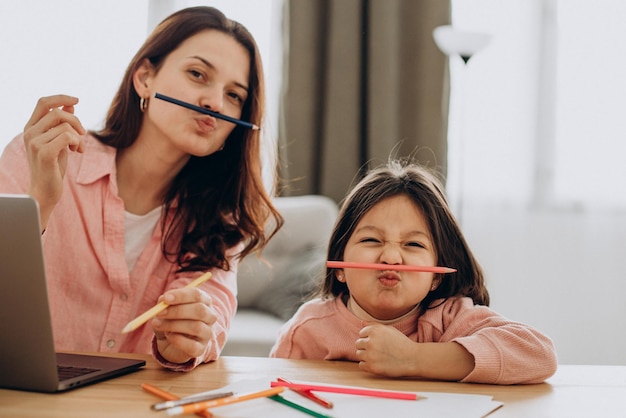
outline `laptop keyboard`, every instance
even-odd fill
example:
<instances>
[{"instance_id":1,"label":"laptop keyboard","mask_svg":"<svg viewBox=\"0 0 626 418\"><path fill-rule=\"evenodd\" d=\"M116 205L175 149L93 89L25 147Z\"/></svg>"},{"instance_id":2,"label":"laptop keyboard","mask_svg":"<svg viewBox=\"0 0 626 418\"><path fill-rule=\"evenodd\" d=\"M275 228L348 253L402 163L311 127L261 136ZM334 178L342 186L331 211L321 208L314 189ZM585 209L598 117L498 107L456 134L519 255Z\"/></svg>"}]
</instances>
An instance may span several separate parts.
<instances>
[{"instance_id":1,"label":"laptop keyboard","mask_svg":"<svg viewBox=\"0 0 626 418\"><path fill-rule=\"evenodd\" d=\"M64 380L80 376L100 370L101 369L88 368L69 366L61 365L57 365L58 373L60 380Z\"/></svg>"}]
</instances>

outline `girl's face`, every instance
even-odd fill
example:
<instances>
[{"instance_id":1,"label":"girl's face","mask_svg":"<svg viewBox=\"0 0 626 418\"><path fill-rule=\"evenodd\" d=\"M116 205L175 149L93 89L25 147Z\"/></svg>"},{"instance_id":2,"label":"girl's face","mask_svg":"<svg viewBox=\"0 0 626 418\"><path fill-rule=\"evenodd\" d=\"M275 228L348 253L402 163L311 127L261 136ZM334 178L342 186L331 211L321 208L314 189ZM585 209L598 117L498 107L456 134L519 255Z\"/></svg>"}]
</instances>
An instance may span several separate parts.
<instances>
[{"instance_id":1,"label":"girl's face","mask_svg":"<svg viewBox=\"0 0 626 418\"><path fill-rule=\"evenodd\" d=\"M347 243L344 253L344 261L354 262L434 266L437 259L428 225L422 213L407 195L397 195L385 199L376 204L361 219ZM434 273L416 272L383 271L362 269L344 269L343 273L350 293L357 303L373 317L383 320L397 318L408 312L425 298L433 285Z\"/></svg>"},{"instance_id":2,"label":"girl's face","mask_svg":"<svg viewBox=\"0 0 626 418\"><path fill-rule=\"evenodd\" d=\"M150 97L149 104L145 112L141 134L146 138L156 138L176 149L180 153L198 156L206 156L220 150L227 138L235 127L232 123L218 119L154 98L156 92L236 118L241 118L243 106L248 96L248 86L250 62L248 51L232 37L216 30L207 30L199 33L189 38L165 58L158 72L146 64L135 75L135 85L138 92L142 97Z\"/></svg>"}]
</instances>

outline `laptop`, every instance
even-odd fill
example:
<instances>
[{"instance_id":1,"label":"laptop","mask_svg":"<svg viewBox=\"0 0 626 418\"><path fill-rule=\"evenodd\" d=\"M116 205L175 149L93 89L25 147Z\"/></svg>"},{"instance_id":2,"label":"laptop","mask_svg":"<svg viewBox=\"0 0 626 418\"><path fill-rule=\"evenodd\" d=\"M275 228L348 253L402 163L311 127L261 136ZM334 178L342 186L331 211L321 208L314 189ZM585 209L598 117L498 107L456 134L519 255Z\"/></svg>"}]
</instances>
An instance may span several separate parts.
<instances>
[{"instance_id":1,"label":"laptop","mask_svg":"<svg viewBox=\"0 0 626 418\"><path fill-rule=\"evenodd\" d=\"M49 393L64 391L136 371L146 364L144 360L55 352L51 319L48 302L38 205L31 196L0 194L0 293L2 297L0 301L0 388L5 388Z\"/></svg>"}]
</instances>

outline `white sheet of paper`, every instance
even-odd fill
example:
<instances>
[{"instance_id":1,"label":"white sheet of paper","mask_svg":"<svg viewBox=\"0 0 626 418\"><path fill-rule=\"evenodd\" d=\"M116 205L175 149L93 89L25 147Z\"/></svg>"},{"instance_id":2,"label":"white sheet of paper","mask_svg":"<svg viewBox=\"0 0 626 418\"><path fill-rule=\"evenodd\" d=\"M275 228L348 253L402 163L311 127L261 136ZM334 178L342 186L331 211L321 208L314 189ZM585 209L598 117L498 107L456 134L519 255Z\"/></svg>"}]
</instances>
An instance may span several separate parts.
<instances>
[{"instance_id":1,"label":"white sheet of paper","mask_svg":"<svg viewBox=\"0 0 626 418\"><path fill-rule=\"evenodd\" d=\"M401 400L322 392L316 392L321 396L334 403L333 409L327 409L304 397L286 388L281 396L317 412L337 418L350 418L354 417L363 418L379 418L387 416L400 417L457 417L462 416L468 418L474 417L482 418L503 404L493 400L491 396L483 395L428 392L416 392L421 398L417 400ZM239 418L262 417L283 418L312 417L310 415L270 399L262 398L210 409L215 418ZM266 379L240 381L217 390L207 391L206 393L226 391L233 391L236 395L263 390L270 388L270 382ZM298 381L294 383L307 383L328 385L325 383Z\"/></svg>"}]
</instances>

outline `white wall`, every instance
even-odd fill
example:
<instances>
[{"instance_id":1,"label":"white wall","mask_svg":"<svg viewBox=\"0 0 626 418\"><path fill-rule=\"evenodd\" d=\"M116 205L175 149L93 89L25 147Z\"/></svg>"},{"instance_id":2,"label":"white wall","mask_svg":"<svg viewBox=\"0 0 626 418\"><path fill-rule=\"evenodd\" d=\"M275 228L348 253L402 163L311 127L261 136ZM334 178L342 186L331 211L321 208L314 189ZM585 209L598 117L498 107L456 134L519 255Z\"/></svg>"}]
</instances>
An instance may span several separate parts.
<instances>
[{"instance_id":1,"label":"white wall","mask_svg":"<svg viewBox=\"0 0 626 418\"><path fill-rule=\"evenodd\" d=\"M451 66L461 77L454 80L464 88L465 105L451 130L451 135L462 135L464 176L462 224L470 244L485 267L493 308L510 318L535 325L554 339L561 363L626 364L626 274L623 267L623 254L626 249L626 196L623 158L626 148L623 138L626 47L626 26L620 23L626 11L625 3L614 0L453 0L453 23L460 29L492 33L492 42L460 69L458 60Z\"/></svg>"},{"instance_id":2,"label":"white wall","mask_svg":"<svg viewBox=\"0 0 626 418\"><path fill-rule=\"evenodd\" d=\"M531 210L522 207L506 206L484 202L467 204L463 224L466 237L485 270L493 308L509 318L536 326L552 338L556 346L560 364L626 364L626 305L624 301L626 290L623 256L626 245L626 214L611 212L578 212L555 209Z\"/></svg>"},{"instance_id":3,"label":"white wall","mask_svg":"<svg viewBox=\"0 0 626 418\"><path fill-rule=\"evenodd\" d=\"M113 0L101 1L59 0L0 1L0 55L2 59L2 75L0 79L0 90L2 98L0 132L0 150L12 138L23 130L39 97L62 93L76 96L81 100L75 112L87 129L96 128L100 126L128 63L145 38L147 26L147 0Z\"/></svg>"}]
</instances>

